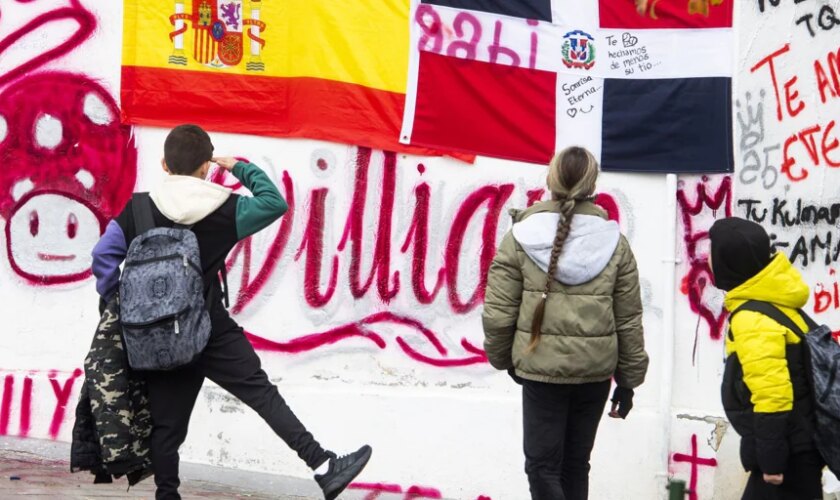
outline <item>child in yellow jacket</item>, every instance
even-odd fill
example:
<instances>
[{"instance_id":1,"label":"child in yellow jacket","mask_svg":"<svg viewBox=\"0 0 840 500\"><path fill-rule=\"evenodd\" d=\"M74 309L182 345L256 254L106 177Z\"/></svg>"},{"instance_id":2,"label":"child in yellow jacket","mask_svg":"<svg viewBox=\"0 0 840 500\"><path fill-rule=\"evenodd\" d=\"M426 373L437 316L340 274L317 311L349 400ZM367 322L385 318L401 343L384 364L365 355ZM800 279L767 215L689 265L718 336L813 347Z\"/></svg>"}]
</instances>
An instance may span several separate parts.
<instances>
[{"instance_id":1,"label":"child in yellow jacket","mask_svg":"<svg viewBox=\"0 0 840 500\"><path fill-rule=\"evenodd\" d=\"M821 472L824 465L813 440L814 410L809 389L802 341L796 333L763 314L749 310L738 310L749 301L768 302L787 315L804 333L809 330L799 310L808 302L809 291L800 274L783 253L772 254L769 236L761 226L753 222L737 218L726 218L715 222L710 231L711 249L711 265L717 287L726 291L725 307L732 314L726 342L727 363L722 386L722 397L727 416L741 438L740 452L742 464L751 475L742 499L783 499L808 500L821 498Z\"/></svg>"}]
</instances>

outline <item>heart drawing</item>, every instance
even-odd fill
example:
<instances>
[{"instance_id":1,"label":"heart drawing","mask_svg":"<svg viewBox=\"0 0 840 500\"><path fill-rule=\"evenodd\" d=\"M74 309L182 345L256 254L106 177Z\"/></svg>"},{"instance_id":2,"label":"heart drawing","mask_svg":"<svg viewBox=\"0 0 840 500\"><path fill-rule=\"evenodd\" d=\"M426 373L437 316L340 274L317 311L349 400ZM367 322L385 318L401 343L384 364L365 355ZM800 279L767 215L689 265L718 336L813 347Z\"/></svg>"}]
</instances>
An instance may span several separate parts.
<instances>
[{"instance_id":1,"label":"heart drawing","mask_svg":"<svg viewBox=\"0 0 840 500\"><path fill-rule=\"evenodd\" d=\"M636 46L639 41L638 37L632 35L631 33L625 32L622 36L622 41L625 48Z\"/></svg>"}]
</instances>

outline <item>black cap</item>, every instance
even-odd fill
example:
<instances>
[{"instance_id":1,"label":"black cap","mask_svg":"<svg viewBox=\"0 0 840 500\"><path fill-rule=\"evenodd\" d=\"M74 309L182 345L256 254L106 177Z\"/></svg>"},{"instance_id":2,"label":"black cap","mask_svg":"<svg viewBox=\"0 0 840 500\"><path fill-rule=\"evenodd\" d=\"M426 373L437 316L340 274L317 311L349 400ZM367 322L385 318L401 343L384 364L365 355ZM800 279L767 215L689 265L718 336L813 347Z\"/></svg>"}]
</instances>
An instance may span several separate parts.
<instances>
[{"instance_id":1,"label":"black cap","mask_svg":"<svg viewBox=\"0 0 840 500\"><path fill-rule=\"evenodd\" d=\"M716 286L722 290L729 291L744 283L764 269L771 261L770 239L763 227L751 221L735 217L717 220L713 225L710 230L712 268Z\"/></svg>"}]
</instances>

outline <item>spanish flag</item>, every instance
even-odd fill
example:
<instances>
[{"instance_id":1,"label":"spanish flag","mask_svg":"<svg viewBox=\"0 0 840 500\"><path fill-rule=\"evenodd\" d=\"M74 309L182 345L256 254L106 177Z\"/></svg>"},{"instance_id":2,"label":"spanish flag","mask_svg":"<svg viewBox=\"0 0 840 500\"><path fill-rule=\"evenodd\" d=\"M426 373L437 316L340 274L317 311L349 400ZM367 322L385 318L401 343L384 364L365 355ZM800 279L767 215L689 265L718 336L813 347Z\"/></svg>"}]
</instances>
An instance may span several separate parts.
<instances>
[{"instance_id":1,"label":"spanish flag","mask_svg":"<svg viewBox=\"0 0 840 500\"><path fill-rule=\"evenodd\" d=\"M340 0L125 0L121 98L123 122L165 127L187 122L199 124L211 130L235 133L287 137L305 137L387 150L431 155L432 150L399 144L408 68L409 0L346 1Z\"/></svg>"}]
</instances>

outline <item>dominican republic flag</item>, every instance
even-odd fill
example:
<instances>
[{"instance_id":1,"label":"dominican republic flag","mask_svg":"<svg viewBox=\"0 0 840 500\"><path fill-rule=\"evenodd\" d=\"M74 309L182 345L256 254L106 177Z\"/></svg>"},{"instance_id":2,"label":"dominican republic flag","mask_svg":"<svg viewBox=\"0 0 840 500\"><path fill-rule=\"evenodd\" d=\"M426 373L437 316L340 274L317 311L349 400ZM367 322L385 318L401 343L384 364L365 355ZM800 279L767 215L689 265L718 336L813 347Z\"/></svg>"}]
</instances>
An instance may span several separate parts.
<instances>
[{"instance_id":1,"label":"dominican republic flag","mask_svg":"<svg viewBox=\"0 0 840 500\"><path fill-rule=\"evenodd\" d=\"M586 146L599 157L603 170L651 172L732 172L733 166L731 88L734 50L732 20L733 0L442 0L412 0L408 90L400 141L405 144L545 164L557 150L572 145Z\"/></svg>"}]
</instances>

